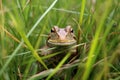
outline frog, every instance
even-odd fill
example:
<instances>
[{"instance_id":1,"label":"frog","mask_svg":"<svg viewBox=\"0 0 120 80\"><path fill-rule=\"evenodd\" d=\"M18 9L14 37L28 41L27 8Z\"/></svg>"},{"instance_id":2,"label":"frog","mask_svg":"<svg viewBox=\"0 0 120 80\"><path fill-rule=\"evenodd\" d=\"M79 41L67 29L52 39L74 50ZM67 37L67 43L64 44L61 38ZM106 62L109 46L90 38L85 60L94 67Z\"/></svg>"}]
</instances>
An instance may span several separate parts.
<instances>
[{"instance_id":1,"label":"frog","mask_svg":"<svg viewBox=\"0 0 120 80\"><path fill-rule=\"evenodd\" d=\"M44 59L44 61L48 68L55 68L64 57L65 55L70 54L72 55L69 57L71 59L66 59L68 60L64 63L66 64L70 62L72 59L73 61L74 55L73 57L74 53L76 56L76 46L75 48L71 48L74 47L77 43L76 37L75 35L72 27L68 25L69 26L64 27L66 28L61 28L57 26L54 26L51 28L51 32L49 33L47 38L45 42L46 42L46 45L41 48L40 56L44 56L43 57L51 54L58 53L60 53L56 55L48 58L46 59ZM42 71L40 70L44 70L44 69L39 62L37 62L38 66L38 73ZM57 73L59 74L56 74L56 76L63 78L63 75L61 76L60 77L61 73ZM61 80L63 80L62 78Z\"/></svg>"},{"instance_id":2,"label":"frog","mask_svg":"<svg viewBox=\"0 0 120 80\"><path fill-rule=\"evenodd\" d=\"M41 55L44 56L55 53L60 53L58 54L53 57L51 57L44 62L48 64L48 61L50 65L51 63L55 65L57 65L64 57L67 53L70 53L72 57L71 59L72 61L73 55L76 55L76 48L71 48L76 45L77 42L76 37L73 30L71 26L66 26L65 28L61 28L57 26L55 26L51 28L51 32L49 33L47 38L46 40L46 44L43 48L41 52ZM52 48L54 49L51 49ZM51 68L51 65L50 66Z\"/></svg>"},{"instance_id":3,"label":"frog","mask_svg":"<svg viewBox=\"0 0 120 80\"><path fill-rule=\"evenodd\" d=\"M43 50L42 48L42 53L40 54L44 55L48 55L48 54L57 52L61 51L66 50L66 52L70 51L69 48L70 48L75 45L76 45L77 42L76 37L74 34L74 32L71 26L67 26L64 28L59 28L58 26L54 26L53 28L52 26L51 32L50 32L46 41L46 46L44 46ZM47 50L47 49L52 48L54 47L56 48L48 51ZM76 49L72 49L71 51L75 53L76 51Z\"/></svg>"},{"instance_id":4,"label":"frog","mask_svg":"<svg viewBox=\"0 0 120 80\"><path fill-rule=\"evenodd\" d=\"M46 46L45 44L41 49L40 47L41 52L38 54L43 57L45 56L59 52L60 52L60 53L52 57L47 58L49 57L46 58L48 59L43 59L43 60L49 69L51 68L55 68L64 57L66 54L71 54L71 55L73 58L72 54L76 54L76 46L75 48L71 48L77 44L76 36L75 35L72 27L70 26L66 26L65 28L61 28L57 26L55 26L51 28L51 32L49 33L45 42L46 42ZM41 64L37 61L36 63L38 67L37 69L37 73L40 73L41 71L46 70L45 68L41 66ZM56 78L60 78L59 79L63 80L64 76L65 78L64 73L63 75L60 71L59 73L55 74ZM31 65L34 67L35 65L36 64ZM71 57L70 60L72 60ZM68 63L67 60L66 62ZM54 49L51 49L52 48ZM69 59L68 60L69 62Z\"/></svg>"}]
</instances>

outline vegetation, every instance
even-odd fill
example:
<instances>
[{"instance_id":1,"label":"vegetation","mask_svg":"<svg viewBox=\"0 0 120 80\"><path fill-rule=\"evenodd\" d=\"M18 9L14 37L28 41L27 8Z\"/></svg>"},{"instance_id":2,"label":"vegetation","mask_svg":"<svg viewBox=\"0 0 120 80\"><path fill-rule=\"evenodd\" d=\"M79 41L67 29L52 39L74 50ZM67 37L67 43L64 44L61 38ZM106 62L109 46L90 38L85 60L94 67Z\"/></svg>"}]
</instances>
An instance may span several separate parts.
<instances>
[{"instance_id":1,"label":"vegetation","mask_svg":"<svg viewBox=\"0 0 120 80\"><path fill-rule=\"evenodd\" d=\"M3 80L52 80L50 79L57 80L112 80L120 80L120 0L70 0L44 0L46 1L40 0L0 0L0 79ZM44 56L39 56L38 53L40 53L42 48L46 43L47 36L50 32L51 28L55 25L63 28L68 25L71 25L77 38L77 44L74 46L78 46L77 51L78 56L75 60L70 63L68 59L70 56L69 52L66 56L64 56L62 60L58 62L55 68L50 68L47 66L50 62L44 62L49 58L58 54L59 52ZM38 65L38 63L41 64L42 65Z\"/></svg>"}]
</instances>

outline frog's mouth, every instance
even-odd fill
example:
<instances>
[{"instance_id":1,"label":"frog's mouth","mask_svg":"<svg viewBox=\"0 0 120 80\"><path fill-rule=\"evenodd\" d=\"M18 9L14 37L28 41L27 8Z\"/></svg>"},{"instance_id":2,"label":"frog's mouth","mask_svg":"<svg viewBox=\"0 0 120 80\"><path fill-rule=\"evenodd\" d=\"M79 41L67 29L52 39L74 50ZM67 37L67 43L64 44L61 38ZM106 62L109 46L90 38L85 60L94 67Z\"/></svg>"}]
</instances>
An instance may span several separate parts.
<instances>
[{"instance_id":1,"label":"frog's mouth","mask_svg":"<svg viewBox=\"0 0 120 80\"><path fill-rule=\"evenodd\" d=\"M52 40L48 40L47 44L48 42L48 46L69 46L77 44L76 43L76 41L74 40L60 41Z\"/></svg>"}]
</instances>

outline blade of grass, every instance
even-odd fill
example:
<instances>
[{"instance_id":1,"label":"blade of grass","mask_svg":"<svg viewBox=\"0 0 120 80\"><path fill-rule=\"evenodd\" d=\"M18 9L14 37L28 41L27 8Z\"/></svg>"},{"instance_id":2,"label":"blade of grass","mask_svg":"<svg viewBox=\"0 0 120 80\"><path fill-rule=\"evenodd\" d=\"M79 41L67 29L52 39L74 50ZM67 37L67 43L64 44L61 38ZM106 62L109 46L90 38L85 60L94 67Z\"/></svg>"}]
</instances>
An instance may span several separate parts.
<instances>
[{"instance_id":1,"label":"blade of grass","mask_svg":"<svg viewBox=\"0 0 120 80\"><path fill-rule=\"evenodd\" d=\"M43 78L47 76L54 71L52 70L54 69L50 69L46 70L42 72L32 76L26 80L38 80Z\"/></svg>"},{"instance_id":2,"label":"blade of grass","mask_svg":"<svg viewBox=\"0 0 120 80\"><path fill-rule=\"evenodd\" d=\"M80 43L80 39L82 30L81 27L83 19L84 13L85 8L86 0L82 0L81 12L79 20L78 31L77 35L78 34L77 40L77 44L79 44ZM80 52L80 47L77 48L77 53Z\"/></svg>"},{"instance_id":3,"label":"blade of grass","mask_svg":"<svg viewBox=\"0 0 120 80\"><path fill-rule=\"evenodd\" d=\"M5 52L4 47L4 42L5 44L4 38L5 34L4 33L4 29L3 31L4 27L4 11L3 13L4 9L3 11L2 1L0 1L0 8L1 12L0 19L0 33L1 39L0 44L1 42L1 48L0 53L3 53ZM2 55L3 54L0 54L0 59L1 59ZM0 60L0 61L1 61L1 60Z\"/></svg>"},{"instance_id":4,"label":"blade of grass","mask_svg":"<svg viewBox=\"0 0 120 80\"><path fill-rule=\"evenodd\" d=\"M95 36L92 42L91 46L88 57L88 62L87 60L85 72L82 78L82 80L88 80L89 75L92 69L92 65L93 65L97 57L98 53L97 51L97 53L95 52L98 46L97 47L98 43L98 40L103 27L104 22L107 17L108 13L109 13L109 9L111 6L112 1L110 0L106 2L107 4L106 5L106 9L102 16L100 21L98 25L98 27L96 31ZM94 54L96 55L95 56L94 58L90 57ZM95 54L95 53L96 53L97 54Z\"/></svg>"},{"instance_id":5,"label":"blade of grass","mask_svg":"<svg viewBox=\"0 0 120 80\"><path fill-rule=\"evenodd\" d=\"M19 41L17 38L4 28L5 29L3 29L6 34L15 41L19 43L20 43L20 39ZM23 44L24 47L27 47L25 46L27 45Z\"/></svg>"},{"instance_id":6,"label":"blade of grass","mask_svg":"<svg viewBox=\"0 0 120 80\"><path fill-rule=\"evenodd\" d=\"M81 12L79 20L80 26L82 25L83 17L85 9L86 0L82 0Z\"/></svg>"},{"instance_id":7,"label":"blade of grass","mask_svg":"<svg viewBox=\"0 0 120 80\"><path fill-rule=\"evenodd\" d=\"M108 65L108 60L106 59L107 55L106 53L107 53L105 49L104 50L105 53L103 53L104 55L104 59L105 57L104 61L104 65L102 70L98 72L97 76L98 75L100 75L96 77L96 80L101 80L103 75L108 68L109 70ZM111 22L107 27L105 31L102 39L100 44L99 45L98 50L97 50L98 52L100 48L101 50L100 46L101 48L104 44L105 46L107 35L108 37L109 32L111 29L114 22L115 21L111 21ZM106 79L105 78L105 80L106 80Z\"/></svg>"}]
</instances>

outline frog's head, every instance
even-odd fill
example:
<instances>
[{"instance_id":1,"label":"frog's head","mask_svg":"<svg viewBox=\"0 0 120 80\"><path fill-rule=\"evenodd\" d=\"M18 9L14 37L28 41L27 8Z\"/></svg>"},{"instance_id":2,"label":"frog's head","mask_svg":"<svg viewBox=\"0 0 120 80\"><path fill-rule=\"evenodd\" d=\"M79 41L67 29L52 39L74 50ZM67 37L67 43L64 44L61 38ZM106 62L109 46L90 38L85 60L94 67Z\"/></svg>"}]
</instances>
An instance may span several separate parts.
<instances>
[{"instance_id":1,"label":"frog's head","mask_svg":"<svg viewBox=\"0 0 120 80\"><path fill-rule=\"evenodd\" d=\"M49 35L47 42L48 46L68 46L76 44L76 38L73 32L73 28L72 30L71 26L67 26L66 28L60 28L56 26L55 26L51 29L51 33Z\"/></svg>"}]
</instances>

